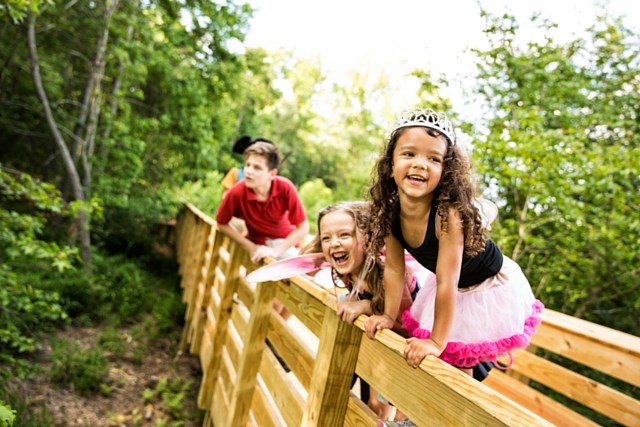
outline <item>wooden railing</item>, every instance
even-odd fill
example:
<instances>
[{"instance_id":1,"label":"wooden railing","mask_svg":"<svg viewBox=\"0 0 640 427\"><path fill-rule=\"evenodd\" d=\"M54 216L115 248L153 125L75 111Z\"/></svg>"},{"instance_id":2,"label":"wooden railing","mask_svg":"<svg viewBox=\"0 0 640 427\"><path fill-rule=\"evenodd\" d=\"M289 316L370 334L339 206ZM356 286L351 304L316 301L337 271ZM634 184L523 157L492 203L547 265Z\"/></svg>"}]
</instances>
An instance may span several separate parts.
<instances>
[{"instance_id":1,"label":"wooden railing","mask_svg":"<svg viewBox=\"0 0 640 427\"><path fill-rule=\"evenodd\" d=\"M593 422L531 387L532 382L545 385L609 417L615 423L640 426L640 405L637 394L623 394L535 354L535 347L558 354L636 386L640 385L640 338L546 310L531 349L516 352L514 366L505 373L493 368L488 379L480 383L438 359L428 356L417 369L409 368L402 356L405 340L390 330L381 331L373 341L364 335L362 315L353 326L340 321L335 313L336 298L334 293L301 276L283 281L248 284L244 278L254 268L245 251L217 230L215 221L188 203L178 219L176 246L186 309L184 330L180 348L199 356L203 374L197 405L206 412L204 426L376 426L378 419L351 389L354 373L367 382L419 426L512 426L589 425ZM285 321L272 310L273 297L282 301L295 317ZM269 347L264 344L267 339L291 370L288 374Z\"/></svg>"}]
</instances>

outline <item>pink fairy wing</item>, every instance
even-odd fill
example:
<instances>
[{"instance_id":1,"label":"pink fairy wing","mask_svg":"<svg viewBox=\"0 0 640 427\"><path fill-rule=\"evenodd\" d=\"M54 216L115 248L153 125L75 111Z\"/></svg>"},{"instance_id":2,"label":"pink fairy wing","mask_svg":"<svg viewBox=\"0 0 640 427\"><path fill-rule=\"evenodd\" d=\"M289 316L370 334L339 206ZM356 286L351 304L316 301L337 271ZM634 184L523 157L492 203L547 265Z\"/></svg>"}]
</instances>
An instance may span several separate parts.
<instances>
[{"instance_id":1,"label":"pink fairy wing","mask_svg":"<svg viewBox=\"0 0 640 427\"><path fill-rule=\"evenodd\" d=\"M486 229L491 230L491 225L497 216L498 212L498 208L496 204L492 202L485 198L477 197L474 201L475 206L479 209L482 219L483 225Z\"/></svg>"},{"instance_id":2,"label":"pink fairy wing","mask_svg":"<svg viewBox=\"0 0 640 427\"><path fill-rule=\"evenodd\" d=\"M298 275L315 271L330 265L324 261L324 257L322 253L311 253L281 260L270 263L253 271L246 276L247 282L252 283L271 281L275 281L293 277Z\"/></svg>"}]
</instances>

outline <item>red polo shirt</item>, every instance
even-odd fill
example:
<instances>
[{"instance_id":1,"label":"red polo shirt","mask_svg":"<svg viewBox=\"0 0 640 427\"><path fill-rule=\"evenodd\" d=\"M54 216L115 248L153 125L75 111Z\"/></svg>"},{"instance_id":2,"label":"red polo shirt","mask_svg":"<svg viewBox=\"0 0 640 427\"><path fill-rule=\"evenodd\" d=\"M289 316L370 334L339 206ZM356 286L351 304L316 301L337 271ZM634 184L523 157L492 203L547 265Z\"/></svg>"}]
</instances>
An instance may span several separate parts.
<instances>
[{"instance_id":1,"label":"red polo shirt","mask_svg":"<svg viewBox=\"0 0 640 427\"><path fill-rule=\"evenodd\" d=\"M295 226L305 221L307 216L299 196L295 187L289 179L276 175L272 181L269 195L266 201L258 201L253 190L247 188L244 180L237 183L226 194L218 208L216 219L218 224L227 225L233 216L234 216L245 220L248 232L247 238L257 244L265 244L265 239L285 238L294 230Z\"/></svg>"}]
</instances>

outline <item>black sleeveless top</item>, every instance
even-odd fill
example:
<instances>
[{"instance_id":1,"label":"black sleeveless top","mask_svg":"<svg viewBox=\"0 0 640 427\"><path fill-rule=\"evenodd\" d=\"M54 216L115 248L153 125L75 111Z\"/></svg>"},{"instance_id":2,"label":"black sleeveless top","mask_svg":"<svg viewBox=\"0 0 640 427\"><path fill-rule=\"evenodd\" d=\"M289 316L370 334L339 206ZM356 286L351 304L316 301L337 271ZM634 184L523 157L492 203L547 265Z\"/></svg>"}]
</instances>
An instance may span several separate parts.
<instances>
[{"instance_id":1,"label":"black sleeveless top","mask_svg":"<svg viewBox=\"0 0 640 427\"><path fill-rule=\"evenodd\" d=\"M494 276L500 271L503 261L503 255L493 241L487 240L483 251L472 257L464 254L461 267L460 277L458 285L459 288L466 288L480 283L490 277ZM392 222L392 234L409 253L422 265L435 274L439 248L439 244L436 234L436 210L435 207L431 209L426 235L424 240L421 246L413 248L406 242L402 234L399 216Z\"/></svg>"}]
</instances>

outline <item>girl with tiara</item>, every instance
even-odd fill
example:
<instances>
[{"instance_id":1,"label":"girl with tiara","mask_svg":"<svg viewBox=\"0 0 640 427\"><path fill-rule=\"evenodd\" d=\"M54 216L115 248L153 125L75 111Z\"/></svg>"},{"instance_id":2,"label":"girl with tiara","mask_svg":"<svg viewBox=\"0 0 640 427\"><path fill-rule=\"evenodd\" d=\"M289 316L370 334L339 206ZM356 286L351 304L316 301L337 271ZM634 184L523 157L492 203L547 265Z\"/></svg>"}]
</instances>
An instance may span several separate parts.
<instances>
[{"instance_id":1,"label":"girl with tiara","mask_svg":"<svg viewBox=\"0 0 640 427\"><path fill-rule=\"evenodd\" d=\"M340 297L336 314L344 321L352 324L361 314L370 315L383 313L384 303L383 276L384 266L381 257L373 257L365 252L364 243L364 236L369 224L369 204L364 202L341 202L322 209L318 214L317 233L311 242L301 252L306 253L322 253L325 261L329 264L332 284L337 287L345 288L350 292ZM405 270L400 308L407 309L412 303L420 289L418 283L435 281L435 276L421 266L409 255L404 254L407 266ZM366 383L361 380L361 398L383 420L390 416L392 409L388 402ZM482 209L482 222L489 225L497 213L497 207L484 199L477 199L473 202ZM473 376L481 382L487 375L492 365L484 363L473 367ZM393 329L402 335L407 336L406 332L400 326L401 318L397 318ZM403 419L404 415L396 410L395 419Z\"/></svg>"},{"instance_id":2,"label":"girl with tiara","mask_svg":"<svg viewBox=\"0 0 640 427\"><path fill-rule=\"evenodd\" d=\"M473 367L482 362L495 362L499 356L510 355L512 349L527 347L539 321L543 304L534 297L528 281L518 265L503 254L493 241L485 236L486 226L475 202L469 161L464 151L457 143L454 128L444 113L420 108L401 114L391 132L384 150L377 163L374 181L370 189L371 211L367 250L370 256L379 256L381 248L386 247L384 278L384 314L371 316L366 323L366 333L372 339L378 330L392 327L401 311L404 328L410 333L404 352L405 361L416 368L427 355L434 355L470 375ZM401 306L405 268L405 249L421 264L436 275L423 284L412 306L403 311Z\"/></svg>"},{"instance_id":3,"label":"girl with tiara","mask_svg":"<svg viewBox=\"0 0 640 427\"><path fill-rule=\"evenodd\" d=\"M347 292L338 297L337 315L344 321L352 324L361 314L372 315L384 313L384 291L383 286L384 256L384 247L380 257L373 257L365 251L365 234L368 227L370 214L369 203L363 202L340 202L320 210L317 220L317 231L310 243L302 249L303 255L272 263L252 272L246 279L250 282L284 279L305 273L315 274L314 280L323 286L332 285L338 288L346 288ZM419 287L418 282L435 283L435 276L419 264L409 255L405 254L407 266L405 270L400 308L407 309L416 297ZM387 420L393 413L393 408L389 403L365 382L361 380L360 389L362 398L380 419ZM497 214L497 207L485 199L477 199L473 202L482 210L482 221L488 227ZM492 365L488 363L482 363L474 367L472 376L481 382L486 377ZM392 328L406 338L407 334L401 327L402 318L398 316ZM395 419L403 419L404 415L396 410Z\"/></svg>"}]
</instances>

